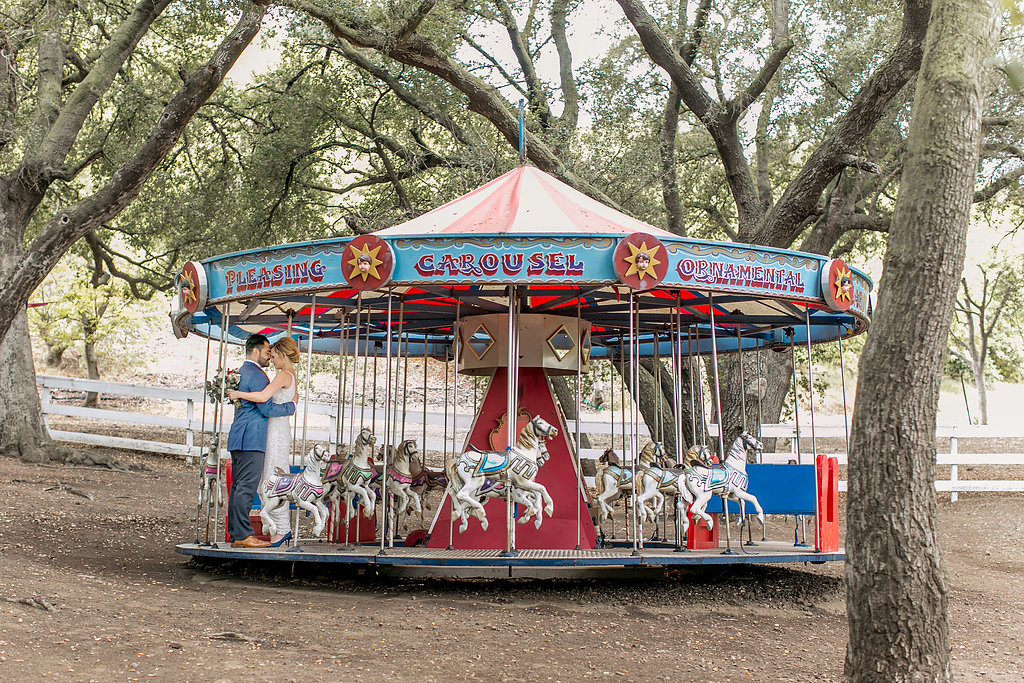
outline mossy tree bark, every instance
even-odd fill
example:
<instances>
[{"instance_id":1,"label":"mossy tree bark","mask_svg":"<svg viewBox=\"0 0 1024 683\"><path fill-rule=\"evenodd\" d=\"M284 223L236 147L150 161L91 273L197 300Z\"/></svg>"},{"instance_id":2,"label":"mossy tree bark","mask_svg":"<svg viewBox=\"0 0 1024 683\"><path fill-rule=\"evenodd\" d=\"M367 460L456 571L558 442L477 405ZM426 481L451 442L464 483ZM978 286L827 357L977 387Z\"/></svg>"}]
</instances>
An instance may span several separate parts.
<instances>
[{"instance_id":1,"label":"mossy tree bark","mask_svg":"<svg viewBox=\"0 0 1024 683\"><path fill-rule=\"evenodd\" d=\"M998 37L999 3L995 0L934 0L908 137L908 157L892 222L877 307L861 361L850 447L846 580L849 638L844 675L847 681L944 681L950 679L947 574L938 542L934 482L936 417L941 373L956 292L965 257L966 235L978 161L986 58L994 53Z\"/></svg>"}]
</instances>

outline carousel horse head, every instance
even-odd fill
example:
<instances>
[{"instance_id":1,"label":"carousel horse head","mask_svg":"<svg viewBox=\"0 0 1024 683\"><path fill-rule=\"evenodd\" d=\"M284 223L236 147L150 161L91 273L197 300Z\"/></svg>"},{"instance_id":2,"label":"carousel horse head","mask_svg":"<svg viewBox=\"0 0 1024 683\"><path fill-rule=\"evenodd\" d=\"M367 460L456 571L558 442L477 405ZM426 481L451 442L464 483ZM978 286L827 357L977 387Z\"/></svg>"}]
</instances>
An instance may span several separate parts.
<instances>
[{"instance_id":1,"label":"carousel horse head","mask_svg":"<svg viewBox=\"0 0 1024 683\"><path fill-rule=\"evenodd\" d=\"M763 443L758 439L747 431L743 431L738 438L739 438L747 449L751 449L757 452L762 452L764 448Z\"/></svg>"},{"instance_id":2,"label":"carousel horse head","mask_svg":"<svg viewBox=\"0 0 1024 683\"><path fill-rule=\"evenodd\" d=\"M602 453L598 460L600 464L609 465L616 465L620 464L619 457L611 446Z\"/></svg>"},{"instance_id":3,"label":"carousel horse head","mask_svg":"<svg viewBox=\"0 0 1024 683\"><path fill-rule=\"evenodd\" d=\"M711 451L705 444L694 444L686 451L686 460L691 463L694 462L707 466L711 466Z\"/></svg>"},{"instance_id":4,"label":"carousel horse head","mask_svg":"<svg viewBox=\"0 0 1024 683\"><path fill-rule=\"evenodd\" d=\"M531 428L533 436L539 441L545 439L557 436L558 430L538 415L531 419L527 427ZM525 427L520 437L528 431Z\"/></svg>"},{"instance_id":5,"label":"carousel horse head","mask_svg":"<svg viewBox=\"0 0 1024 683\"><path fill-rule=\"evenodd\" d=\"M356 456L362 454L368 457L372 455L373 447L376 443L376 438L369 428L364 427L360 431L356 439L353 451Z\"/></svg>"},{"instance_id":6,"label":"carousel horse head","mask_svg":"<svg viewBox=\"0 0 1024 683\"><path fill-rule=\"evenodd\" d=\"M392 452L392 461L395 462L411 463L413 459L418 457L418 451L415 439L406 439Z\"/></svg>"},{"instance_id":7,"label":"carousel horse head","mask_svg":"<svg viewBox=\"0 0 1024 683\"><path fill-rule=\"evenodd\" d=\"M306 457L307 466L311 463L316 463L317 467L321 467L330 459L331 455L328 448L320 443L316 443L311 448Z\"/></svg>"},{"instance_id":8,"label":"carousel horse head","mask_svg":"<svg viewBox=\"0 0 1024 683\"><path fill-rule=\"evenodd\" d=\"M661 465L665 457L663 446L661 442L649 442L642 450L639 456L640 463L644 466L648 467L652 465Z\"/></svg>"}]
</instances>

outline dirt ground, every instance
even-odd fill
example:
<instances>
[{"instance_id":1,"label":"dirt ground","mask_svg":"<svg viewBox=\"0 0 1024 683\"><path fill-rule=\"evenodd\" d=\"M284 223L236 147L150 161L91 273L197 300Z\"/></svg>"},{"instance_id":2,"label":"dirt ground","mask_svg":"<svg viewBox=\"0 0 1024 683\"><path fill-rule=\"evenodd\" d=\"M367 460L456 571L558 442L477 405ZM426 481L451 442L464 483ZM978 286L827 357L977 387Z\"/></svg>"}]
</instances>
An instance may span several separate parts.
<instances>
[{"instance_id":1,"label":"dirt ground","mask_svg":"<svg viewBox=\"0 0 1024 683\"><path fill-rule=\"evenodd\" d=\"M569 681L594 678L693 681L833 681L841 678L847 630L840 564L697 569L658 582L580 582L384 581L350 575L275 575L252 565L202 566L174 552L173 544L194 538L195 470L172 458L117 453L120 459L141 469L128 472L61 466L35 466L0 458L0 680L346 681L368 679L432 681L463 680ZM951 622L955 676L962 681L1020 681L1024 665L1024 550L1021 545L1023 495L965 494L958 503L940 503L942 538L951 577Z\"/></svg>"}]
</instances>

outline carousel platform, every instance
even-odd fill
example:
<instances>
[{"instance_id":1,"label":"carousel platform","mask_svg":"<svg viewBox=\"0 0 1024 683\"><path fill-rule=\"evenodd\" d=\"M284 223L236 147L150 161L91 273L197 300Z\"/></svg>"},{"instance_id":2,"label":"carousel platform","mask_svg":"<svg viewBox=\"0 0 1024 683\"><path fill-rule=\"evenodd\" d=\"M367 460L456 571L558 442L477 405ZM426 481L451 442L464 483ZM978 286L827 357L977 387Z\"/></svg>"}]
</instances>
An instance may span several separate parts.
<instances>
[{"instance_id":1,"label":"carousel platform","mask_svg":"<svg viewBox=\"0 0 1024 683\"><path fill-rule=\"evenodd\" d=\"M213 544L182 543L175 548L179 554L215 561L232 561L319 564L321 569L330 564L364 570L375 575L401 577L498 578L624 578L640 576L658 576L668 569L709 565L843 562L845 558L844 548L834 552L816 552L813 548L794 546L792 542L765 541L753 546L733 546L733 553L725 553L725 546L710 549L677 551L672 547L646 547L634 553L632 547L589 550L519 550L510 556L499 550L451 550L420 547L393 547L381 552L379 545L340 545L310 541L291 548L255 549L237 548L225 543Z\"/></svg>"}]
</instances>

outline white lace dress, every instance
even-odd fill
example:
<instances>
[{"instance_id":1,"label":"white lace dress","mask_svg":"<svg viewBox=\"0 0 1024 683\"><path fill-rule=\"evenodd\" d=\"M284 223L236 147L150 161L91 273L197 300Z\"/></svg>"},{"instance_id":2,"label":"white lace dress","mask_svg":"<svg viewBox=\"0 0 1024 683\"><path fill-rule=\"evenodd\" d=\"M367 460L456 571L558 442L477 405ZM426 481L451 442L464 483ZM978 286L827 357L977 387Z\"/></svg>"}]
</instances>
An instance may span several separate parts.
<instances>
[{"instance_id":1,"label":"white lace dress","mask_svg":"<svg viewBox=\"0 0 1024 683\"><path fill-rule=\"evenodd\" d=\"M289 416L268 418L267 439L263 472L263 483L259 491L264 491L265 482L274 475L275 471L278 467L288 473L291 462L291 450L292 430ZM289 506L281 506L269 514L276 524L279 534L286 534L291 527L290 513ZM277 390L272 396L270 400L278 405L294 400L296 396L296 381L293 373L289 373L292 377L291 385Z\"/></svg>"}]
</instances>

